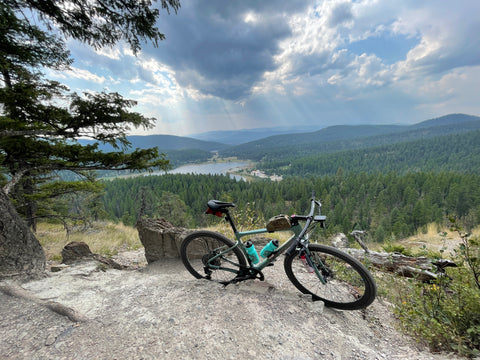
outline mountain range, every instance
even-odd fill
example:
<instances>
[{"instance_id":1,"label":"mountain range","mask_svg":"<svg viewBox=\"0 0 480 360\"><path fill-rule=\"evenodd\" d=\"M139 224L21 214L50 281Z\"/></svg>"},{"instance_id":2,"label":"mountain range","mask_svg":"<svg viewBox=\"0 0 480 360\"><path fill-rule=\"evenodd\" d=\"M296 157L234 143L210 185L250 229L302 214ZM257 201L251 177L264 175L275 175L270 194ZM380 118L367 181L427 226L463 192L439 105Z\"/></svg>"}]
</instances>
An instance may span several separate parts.
<instances>
[{"instance_id":1,"label":"mountain range","mask_svg":"<svg viewBox=\"0 0 480 360\"><path fill-rule=\"evenodd\" d=\"M274 127L272 128L260 128L236 130L218 131L213 131L197 134L190 135L189 137L201 140L218 142L229 145L237 145L277 135L300 133L311 131L311 128L285 127Z\"/></svg>"},{"instance_id":2,"label":"mountain range","mask_svg":"<svg viewBox=\"0 0 480 360\"><path fill-rule=\"evenodd\" d=\"M290 156L297 154L303 156L313 154L333 152L352 149L365 148L387 144L391 144L467 132L480 129L480 117L461 114L452 114L411 125L341 125L328 127L314 132L297 134L277 135L226 148L220 152L224 156L230 156L259 161L267 155L271 158L282 157L284 153Z\"/></svg>"},{"instance_id":3,"label":"mountain range","mask_svg":"<svg viewBox=\"0 0 480 360\"><path fill-rule=\"evenodd\" d=\"M133 136L128 137L133 149L157 147L170 159L174 166L187 163L202 162L208 160L211 156L211 152L218 152L221 157L229 157L234 156L240 159L256 161L290 159L349 150L372 148L378 146L395 144L428 139L480 130L480 117L462 114L452 114L410 125L339 125L327 127L313 132L301 132L297 129L276 128L272 129L254 129L234 131L217 131L194 135L198 138L163 135ZM114 151L109 145L104 145L100 148L104 151ZM81 143L90 143L83 139Z\"/></svg>"}]
</instances>

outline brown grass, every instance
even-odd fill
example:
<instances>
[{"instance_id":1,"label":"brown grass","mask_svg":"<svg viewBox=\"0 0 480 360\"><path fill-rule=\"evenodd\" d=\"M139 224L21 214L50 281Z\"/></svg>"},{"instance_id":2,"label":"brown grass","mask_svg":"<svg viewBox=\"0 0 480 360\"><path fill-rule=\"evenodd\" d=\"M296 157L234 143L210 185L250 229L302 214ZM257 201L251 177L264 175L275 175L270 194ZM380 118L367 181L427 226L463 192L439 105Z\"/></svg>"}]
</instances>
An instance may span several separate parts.
<instances>
[{"instance_id":1,"label":"brown grass","mask_svg":"<svg viewBox=\"0 0 480 360\"><path fill-rule=\"evenodd\" d=\"M118 252L138 249L142 247L137 230L132 227L123 225L122 223L117 224L109 222L99 222L86 229L78 229L72 232L68 237L62 225L57 224L39 223L36 235L44 249L48 260L61 260L61 251L65 245L72 241L82 241L88 244L92 252L103 255L108 256L116 255ZM435 252L445 249L445 256L449 256L458 245L461 240L458 233L449 231L448 229L441 229L435 224L429 224L426 233L420 233L397 242L414 253L418 253L425 249ZM230 227L224 221L218 224L210 227L207 230L216 231L223 234L234 241L234 237ZM263 237L279 239L282 244L286 240L293 234L289 231L269 233L257 235ZM480 236L480 226L471 231L473 236ZM243 237L242 240L246 241L249 237ZM441 236L444 231L447 236ZM382 250L376 249L373 245L372 250ZM239 230L247 230L243 228Z\"/></svg>"},{"instance_id":2,"label":"brown grass","mask_svg":"<svg viewBox=\"0 0 480 360\"><path fill-rule=\"evenodd\" d=\"M431 251L438 252L443 249L446 257L453 253L453 250L456 249L461 242L461 238L457 232L453 232L449 229L441 228L436 224L431 224L427 225L427 230L425 233L419 232L415 235L398 242L405 247L413 251L413 253L421 251L424 248ZM472 236L480 236L480 225L472 230Z\"/></svg>"},{"instance_id":3,"label":"brown grass","mask_svg":"<svg viewBox=\"0 0 480 360\"><path fill-rule=\"evenodd\" d=\"M56 261L61 260L61 252L64 246L70 242L75 241L86 242L92 252L106 256L110 256L118 254L118 252L138 249L142 247L138 234L138 230L130 226L126 226L121 223L117 224L109 222L99 222L86 229L80 228L72 231L68 237L65 230L61 224L38 223L36 236L44 249L47 259ZM206 229L218 232L223 234L231 240L235 240L231 229L226 223L222 222ZM292 232L287 231L285 232L267 233L258 235L263 237L279 239L280 242L286 241ZM243 237L241 240L246 241L249 237Z\"/></svg>"},{"instance_id":4,"label":"brown grass","mask_svg":"<svg viewBox=\"0 0 480 360\"><path fill-rule=\"evenodd\" d=\"M62 225L57 224L39 223L36 235L44 249L48 260L61 260L61 251L65 245L72 241L82 241L87 243L93 253L109 256L117 254L120 251L135 250L142 246L136 229L132 227L126 226L121 223L117 224L106 222L94 223L92 227L79 229L70 233L68 237Z\"/></svg>"}]
</instances>

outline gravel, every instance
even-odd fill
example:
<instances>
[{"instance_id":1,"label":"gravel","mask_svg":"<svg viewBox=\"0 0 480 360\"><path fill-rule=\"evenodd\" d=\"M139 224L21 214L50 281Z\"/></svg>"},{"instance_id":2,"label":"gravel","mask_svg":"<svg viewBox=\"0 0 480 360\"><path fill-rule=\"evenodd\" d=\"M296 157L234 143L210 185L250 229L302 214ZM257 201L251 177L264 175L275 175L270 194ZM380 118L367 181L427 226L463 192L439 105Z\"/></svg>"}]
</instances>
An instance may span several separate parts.
<instances>
[{"instance_id":1,"label":"gravel","mask_svg":"<svg viewBox=\"0 0 480 360\"><path fill-rule=\"evenodd\" d=\"M308 296L301 295L290 283L283 270L282 258L264 272L266 281L252 280L226 287L210 281L194 279L186 270L179 259L167 259L146 265L141 251L122 254L117 260L136 265L128 270L105 269L93 261L74 264L58 272L51 273L45 278L20 285L41 299L54 301L74 309L89 320L75 323L37 303L20 298L15 298L0 292L0 359L270 359L296 360L319 359L393 359L424 360L457 359L451 354L432 354L396 331L388 302L377 300L368 309L360 311L339 311L323 307L323 302L312 302Z\"/></svg>"}]
</instances>

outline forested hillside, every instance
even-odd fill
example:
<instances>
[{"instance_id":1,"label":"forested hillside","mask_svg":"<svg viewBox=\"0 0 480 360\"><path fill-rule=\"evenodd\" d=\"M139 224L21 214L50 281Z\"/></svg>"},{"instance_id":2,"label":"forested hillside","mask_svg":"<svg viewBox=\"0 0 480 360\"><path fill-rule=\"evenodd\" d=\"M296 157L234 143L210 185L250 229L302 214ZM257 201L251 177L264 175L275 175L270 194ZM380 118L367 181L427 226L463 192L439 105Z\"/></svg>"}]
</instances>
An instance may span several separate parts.
<instances>
[{"instance_id":1,"label":"forested hillside","mask_svg":"<svg viewBox=\"0 0 480 360\"><path fill-rule=\"evenodd\" d=\"M263 170L269 173L275 173L283 175L302 176L319 176L331 174L335 174L338 168L342 167L345 172L366 172L370 173L395 171L401 173L424 171L432 171L436 172L449 171L464 173L480 173L480 131L473 131L464 133L400 143L352 150L333 152L334 153L323 152L314 155L300 156L286 152L280 159L262 161L258 166Z\"/></svg>"},{"instance_id":2,"label":"forested hillside","mask_svg":"<svg viewBox=\"0 0 480 360\"><path fill-rule=\"evenodd\" d=\"M340 169L337 174L321 177L289 178L277 184L269 181L246 182L233 180L226 176L202 175L173 175L140 177L133 179L118 179L105 183L104 205L109 217L133 225L136 221L143 198L147 216L169 216L164 211L169 208L170 214L180 214L182 218L188 218L192 227L205 225L220 220L203 214L209 198L235 202L237 206L234 211L238 220L245 226L252 226L252 218L256 225L263 225L266 218L282 213L291 214L302 214L308 211L308 200L312 190L316 190L323 203L323 211L328 217L326 233L350 232L354 227L369 231L374 240L382 242L391 236L400 237L410 235L433 221L440 225L446 225L448 217L456 217L463 226L470 228L480 223L480 174L471 174L422 172L399 175L393 172L382 174L368 174L364 173L346 174ZM177 222L176 215L169 221ZM164 195L173 192L173 197Z\"/></svg>"},{"instance_id":3,"label":"forested hillside","mask_svg":"<svg viewBox=\"0 0 480 360\"><path fill-rule=\"evenodd\" d=\"M167 135L133 136L126 137L132 144L132 148L145 148L156 147L170 160L171 165L175 167L189 163L205 162L211 159L215 150L222 157L231 157L258 162L258 167L265 171L279 173L283 175L329 174L336 171L339 163L347 171L383 171L396 170L400 171L435 170L458 171L461 165L455 163L455 157L464 158L465 149L458 152L458 141L465 143L465 147L478 145L470 135L480 130L480 117L461 114L453 114L411 125L364 125L348 126L344 125L332 126L317 131L306 133L295 132L267 137L234 146L229 146L220 142L204 141L192 138ZM268 134L267 129L252 129L254 130L222 131L204 134L208 137L215 135L218 139L236 137L236 144L255 135ZM412 153L403 155L403 151L412 147L422 153L422 148L427 147L427 153L421 160L412 158ZM106 152L114 149L105 143L101 148ZM400 159L401 163L390 166L389 157L396 161ZM321 162L316 168L312 167L311 162ZM403 166L408 163L412 163L412 169ZM465 139L455 135L465 135L469 134ZM293 167L285 168L289 164L298 165ZM451 154L447 154L449 148L453 148ZM443 155L434 154L439 150ZM326 158L323 154L333 154ZM477 161L469 156L469 161ZM399 147L390 147L397 143ZM85 139L81 143L88 143ZM444 159L448 160L446 165Z\"/></svg>"},{"instance_id":4,"label":"forested hillside","mask_svg":"<svg viewBox=\"0 0 480 360\"><path fill-rule=\"evenodd\" d=\"M452 114L441 118L429 120L421 123L409 126L381 125L337 126L329 127L312 133L281 135L271 137L225 149L221 151L221 156L236 156L242 159L248 159L256 161L267 160L276 160L298 158L305 156L355 149L360 149L389 144L408 142L427 139L452 134L462 134L480 129L480 117L458 114Z\"/></svg>"},{"instance_id":5,"label":"forested hillside","mask_svg":"<svg viewBox=\"0 0 480 360\"><path fill-rule=\"evenodd\" d=\"M382 241L391 236L401 237L410 235L432 222L445 226L449 217L456 217L465 227L470 228L480 223L480 129L480 117L456 114L409 126L337 126L306 134L280 135L254 142L221 151L222 156L239 154L234 152L241 148L245 158L259 160L256 166L268 172L286 176L282 182L258 181L250 182L236 181L224 176L198 175L181 175L151 176L125 180L118 179L105 184L104 204L109 218L134 225L142 206L148 216L164 216L174 223L191 226L203 226L214 220L202 214L209 199L232 201L238 205L235 212L239 221L251 227L252 218L258 226L271 216L281 213L306 213L311 190L316 190L324 204L324 211L328 218L327 233L348 232L355 226L368 231L375 240ZM200 158L209 154L197 153Z\"/></svg>"}]
</instances>

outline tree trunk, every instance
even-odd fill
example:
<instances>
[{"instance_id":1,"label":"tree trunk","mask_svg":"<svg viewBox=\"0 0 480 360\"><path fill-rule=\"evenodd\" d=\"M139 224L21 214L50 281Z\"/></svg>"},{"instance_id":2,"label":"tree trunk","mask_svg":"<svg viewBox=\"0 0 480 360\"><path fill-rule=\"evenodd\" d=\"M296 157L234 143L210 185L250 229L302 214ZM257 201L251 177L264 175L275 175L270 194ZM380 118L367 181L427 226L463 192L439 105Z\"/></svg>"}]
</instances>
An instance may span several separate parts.
<instances>
[{"instance_id":1,"label":"tree trunk","mask_svg":"<svg viewBox=\"0 0 480 360\"><path fill-rule=\"evenodd\" d=\"M368 263L375 267L387 272L391 272L404 277L414 277L421 281L431 281L437 278L437 274L433 272L434 266L431 259L424 257L412 257L397 253L382 253L373 251L365 252L364 250L348 248L339 249L351 255L360 261Z\"/></svg>"},{"instance_id":2,"label":"tree trunk","mask_svg":"<svg viewBox=\"0 0 480 360\"><path fill-rule=\"evenodd\" d=\"M4 277L20 275L34 275L44 271L46 261L44 252L39 242L19 215L2 189L0 189L0 278Z\"/></svg>"}]
</instances>

